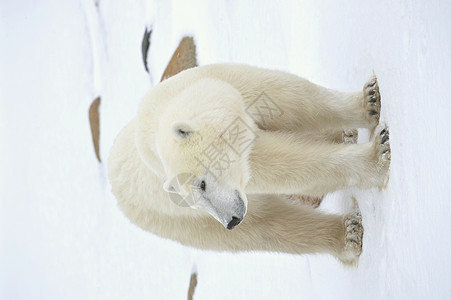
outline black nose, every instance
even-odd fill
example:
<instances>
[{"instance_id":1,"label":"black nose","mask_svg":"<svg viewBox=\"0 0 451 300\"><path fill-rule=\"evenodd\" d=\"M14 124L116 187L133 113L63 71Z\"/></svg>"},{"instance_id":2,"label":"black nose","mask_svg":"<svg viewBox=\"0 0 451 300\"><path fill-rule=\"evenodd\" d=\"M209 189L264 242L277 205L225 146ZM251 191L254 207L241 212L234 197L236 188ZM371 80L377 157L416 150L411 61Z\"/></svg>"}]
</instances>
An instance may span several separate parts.
<instances>
[{"instance_id":1,"label":"black nose","mask_svg":"<svg viewBox=\"0 0 451 300\"><path fill-rule=\"evenodd\" d=\"M236 226L243 220L239 218L234 216L228 224L227 227L227 229L231 230Z\"/></svg>"}]
</instances>

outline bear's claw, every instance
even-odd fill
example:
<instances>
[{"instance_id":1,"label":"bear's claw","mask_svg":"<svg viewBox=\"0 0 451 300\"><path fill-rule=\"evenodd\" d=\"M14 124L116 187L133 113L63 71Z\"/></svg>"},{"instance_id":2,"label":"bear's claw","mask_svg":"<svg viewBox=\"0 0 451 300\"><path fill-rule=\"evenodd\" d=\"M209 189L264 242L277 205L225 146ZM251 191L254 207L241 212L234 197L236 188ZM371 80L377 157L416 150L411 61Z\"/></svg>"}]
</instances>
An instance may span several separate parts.
<instances>
[{"instance_id":1,"label":"bear's claw","mask_svg":"<svg viewBox=\"0 0 451 300\"><path fill-rule=\"evenodd\" d=\"M376 185L380 187L385 187L388 181L389 170L391 159L390 135L389 128L385 127L376 135L375 142L375 148L377 160L376 165L376 171L379 176L379 181Z\"/></svg>"},{"instance_id":2,"label":"bear's claw","mask_svg":"<svg viewBox=\"0 0 451 300\"><path fill-rule=\"evenodd\" d=\"M366 83L363 90L364 94L364 106L367 113L367 117L370 123L375 126L379 123L380 115L381 103L380 98L381 100L377 78L375 77L370 80L370 81Z\"/></svg>"},{"instance_id":3,"label":"bear's claw","mask_svg":"<svg viewBox=\"0 0 451 300\"><path fill-rule=\"evenodd\" d=\"M388 128L384 128L380 133L379 135L381 148L381 160L384 161L390 160L390 156L391 152L389 137L389 132Z\"/></svg>"},{"instance_id":4,"label":"bear's claw","mask_svg":"<svg viewBox=\"0 0 451 300\"><path fill-rule=\"evenodd\" d=\"M373 79L368 83L367 84L367 88L373 87L377 82L377 79Z\"/></svg>"}]
</instances>

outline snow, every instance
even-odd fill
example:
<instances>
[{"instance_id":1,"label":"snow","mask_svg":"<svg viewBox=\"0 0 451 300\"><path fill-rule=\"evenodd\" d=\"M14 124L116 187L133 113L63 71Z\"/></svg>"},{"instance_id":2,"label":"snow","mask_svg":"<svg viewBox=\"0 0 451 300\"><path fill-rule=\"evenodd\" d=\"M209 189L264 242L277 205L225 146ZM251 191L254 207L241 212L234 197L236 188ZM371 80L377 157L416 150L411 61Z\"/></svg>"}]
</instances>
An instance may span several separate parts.
<instances>
[{"instance_id":1,"label":"snow","mask_svg":"<svg viewBox=\"0 0 451 300\"><path fill-rule=\"evenodd\" d=\"M0 83L0 166L1 233L0 238L0 299L182 299L186 297L191 270L199 272L195 299L425 299L451 299L451 264L448 254L451 244L451 206L449 202L451 170L451 143L448 138L451 110L447 87L451 66L449 55L451 51L451 1L380 1L376 3L361 1L284 1L278 2L240 1L143 1L96 1L67 1L44 0L25 4L12 1L0 3ZM106 162L109 150L119 130L135 115L140 98L160 77L180 39L184 34L192 34L197 42L200 64L220 62L241 62L293 72L327 87L343 90L358 90L374 69L379 79L383 104L382 119L390 126L392 153L390 182L385 190L339 192L327 198L321 210L340 211L354 194L360 205L365 225L364 248L358 269L347 269L329 255L299 256L268 253L229 254L193 250L146 233L130 223L118 209L106 178ZM98 164L93 151L87 114L90 103L98 94L103 98L100 108L102 164ZM149 54L150 76L145 72L141 57L141 40L146 25L154 29Z\"/></svg>"}]
</instances>

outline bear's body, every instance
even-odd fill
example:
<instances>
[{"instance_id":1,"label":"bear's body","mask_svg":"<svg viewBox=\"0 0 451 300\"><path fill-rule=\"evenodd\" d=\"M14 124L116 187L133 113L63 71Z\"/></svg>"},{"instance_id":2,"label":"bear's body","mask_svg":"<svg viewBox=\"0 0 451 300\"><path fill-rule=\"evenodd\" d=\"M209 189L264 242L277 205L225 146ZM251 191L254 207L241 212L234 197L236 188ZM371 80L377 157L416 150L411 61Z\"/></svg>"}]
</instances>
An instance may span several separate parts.
<instances>
[{"instance_id":1,"label":"bear's body","mask_svg":"<svg viewBox=\"0 0 451 300\"><path fill-rule=\"evenodd\" d=\"M291 74L241 65L223 64L199 67L185 71L157 85L143 98L137 117L128 124L119 135L111 151L109 162L109 178L120 207L133 223L153 233L197 248L224 251L245 251L256 250L303 254L326 252L349 264L355 263L361 251L362 226L359 212L343 216L324 214L306 206L292 204L281 194L303 194L313 196L321 196L336 190L354 186L364 188L383 185L387 177L390 159L388 131L384 129L372 142L355 145L337 143L342 131L355 128L375 128L379 121L380 99L377 82L374 77L360 92L343 93L323 88ZM192 198L189 208L174 203L173 192ZM181 174L189 174L189 180L176 189L172 182Z\"/></svg>"}]
</instances>

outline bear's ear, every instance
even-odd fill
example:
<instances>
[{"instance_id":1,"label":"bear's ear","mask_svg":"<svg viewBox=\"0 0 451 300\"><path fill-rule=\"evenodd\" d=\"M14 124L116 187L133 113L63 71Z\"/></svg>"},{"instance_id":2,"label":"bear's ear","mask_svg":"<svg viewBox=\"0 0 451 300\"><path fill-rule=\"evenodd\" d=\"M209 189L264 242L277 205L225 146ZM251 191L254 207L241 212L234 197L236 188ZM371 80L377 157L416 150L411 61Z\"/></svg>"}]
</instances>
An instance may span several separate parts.
<instances>
[{"instance_id":1,"label":"bear's ear","mask_svg":"<svg viewBox=\"0 0 451 300\"><path fill-rule=\"evenodd\" d=\"M165 180L167 181L163 184L163 188L166 192L171 193L177 193L170 180Z\"/></svg>"},{"instance_id":2,"label":"bear's ear","mask_svg":"<svg viewBox=\"0 0 451 300\"><path fill-rule=\"evenodd\" d=\"M172 133L175 138L180 141L187 139L195 130L195 126L194 122L187 120L185 121L177 121L172 124Z\"/></svg>"}]
</instances>

